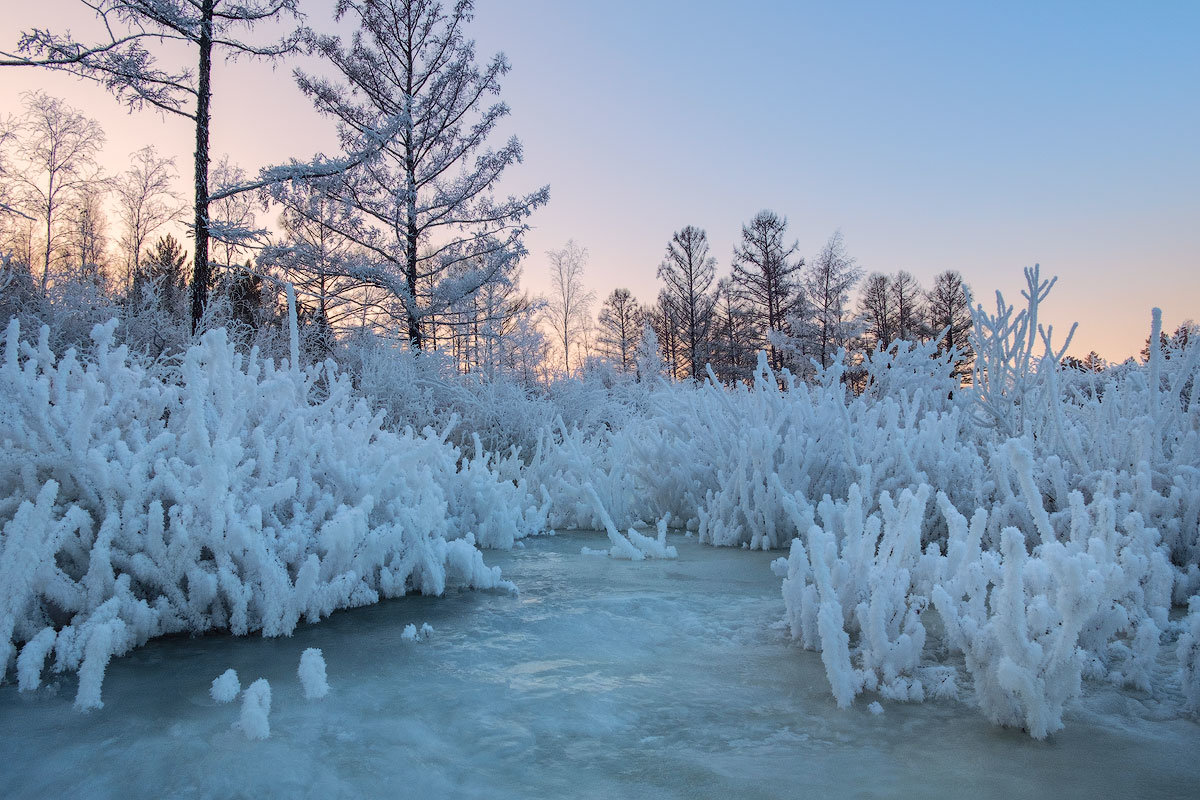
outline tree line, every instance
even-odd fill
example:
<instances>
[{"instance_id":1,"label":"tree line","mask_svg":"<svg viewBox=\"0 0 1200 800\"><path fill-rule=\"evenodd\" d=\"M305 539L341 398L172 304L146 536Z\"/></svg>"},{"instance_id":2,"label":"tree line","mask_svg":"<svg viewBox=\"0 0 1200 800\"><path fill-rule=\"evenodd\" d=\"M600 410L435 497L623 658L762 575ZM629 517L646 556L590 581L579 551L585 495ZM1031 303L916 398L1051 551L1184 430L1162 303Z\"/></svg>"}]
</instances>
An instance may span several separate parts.
<instances>
[{"instance_id":1,"label":"tree line","mask_svg":"<svg viewBox=\"0 0 1200 800\"><path fill-rule=\"evenodd\" d=\"M908 272L864 274L837 230L811 260L799 255L799 243L787 236L787 218L765 209L743 225L726 275L718 278L716 257L711 254L706 231L690 224L672 233L656 273L662 287L652 303L640 304L626 287L613 290L602 303L592 335L587 317L577 308L591 299L581 290L581 265L570 272L575 284L563 283L559 262L578 263L587 256L574 242L549 254L554 287L550 310L564 370L586 366L585 359L569 360L571 346L623 373L638 371L636 355L647 326L653 335L666 377L676 380L704 380L709 366L718 380L729 385L750 378L759 351L765 351L772 369L786 368L803 378L843 357L850 369L900 341L936 341L939 355L953 351L956 374L968 376L972 357L968 336L971 325L969 289L957 271L945 270L926 289Z\"/></svg>"},{"instance_id":2,"label":"tree line","mask_svg":"<svg viewBox=\"0 0 1200 800\"><path fill-rule=\"evenodd\" d=\"M26 94L19 114L0 120L0 253L7 253L5 306L25 311L64 298L120 311L126 320L142 319L157 352L171 349L167 329L180 341L208 324L237 324L252 333L279 327L281 286L293 285L311 358L329 355L340 341L367 331L415 350L443 352L461 372L517 374L526 383L607 365L618 373L637 374L649 331L664 374L674 380L702 380L708 367L727 385L750 377L760 350L773 366L805 377L843 357L852 370L896 341L935 341L963 377L970 373L970 293L958 271L943 271L925 288L908 272L864 274L838 231L811 257L802 256L785 217L764 209L744 224L723 277L704 230L689 224L671 234L657 271L661 291L651 302L640 303L627 288L612 291L593 318L594 295L584 285L587 250L573 242L547 254L551 289L546 297L533 297L520 286L529 216L549 200L549 186L501 199L494 191L504 172L523 157L518 138L493 145L495 127L510 111L498 97L510 64L502 53L482 62L466 32L474 11L470 0L446 7L434 0L347 0L336 5L336 20L354 29L346 38L307 28L297 0L80 0L102 23L106 38L89 43L39 28L24 34L12 52L0 52L0 67L53 68L96 82L133 110L154 109L187 120L195 146L190 197L175 192L176 164L149 146L134 153L120 175L104 175L96 163L105 137L94 120L43 92ZM262 169L256 176L210 154L212 58L221 53L276 60L302 52L321 60L322 70L294 70L296 85L337 132L339 151ZM298 27L278 39L255 40L255 28L292 19ZM258 216L269 208L278 211L276 231L265 230ZM192 252L174 235L184 217ZM178 62L179 47L182 43L193 63ZM1094 353L1085 360L1088 369L1103 361Z\"/></svg>"}]
</instances>

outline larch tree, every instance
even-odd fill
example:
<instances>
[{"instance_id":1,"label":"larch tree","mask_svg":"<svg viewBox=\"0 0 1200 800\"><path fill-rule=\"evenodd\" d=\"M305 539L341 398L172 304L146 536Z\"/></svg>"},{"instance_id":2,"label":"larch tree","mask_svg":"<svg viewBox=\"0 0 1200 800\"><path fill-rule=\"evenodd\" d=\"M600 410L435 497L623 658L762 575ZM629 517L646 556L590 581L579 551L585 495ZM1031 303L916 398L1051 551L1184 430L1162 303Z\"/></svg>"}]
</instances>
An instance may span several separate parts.
<instances>
[{"instance_id":1,"label":"larch tree","mask_svg":"<svg viewBox=\"0 0 1200 800\"><path fill-rule=\"evenodd\" d=\"M802 300L798 285L799 273L805 264L803 258L794 258L799 243L786 244L784 237L788 221L771 210L760 211L748 224L742 226L741 241L735 246L731 279L744 299L758 331L759 341L767 346L771 365L776 370L782 366L781 353L774 341L786 331L788 319Z\"/></svg>"},{"instance_id":2,"label":"larch tree","mask_svg":"<svg viewBox=\"0 0 1200 800\"><path fill-rule=\"evenodd\" d=\"M677 380L683 377L684 368L683 363L684 356L680 334L682 323L678 315L679 311L667 289L663 288L660 292L654 305L644 312L646 320L654 335L654 339L658 347L664 375L672 380Z\"/></svg>"},{"instance_id":3,"label":"larch tree","mask_svg":"<svg viewBox=\"0 0 1200 800\"><path fill-rule=\"evenodd\" d=\"M641 309L629 290L625 288L617 288L612 291L605 300L598 316L599 337L598 341L601 351L614 365L621 372L628 373L636 370L635 353L643 331L643 319Z\"/></svg>"},{"instance_id":4,"label":"larch tree","mask_svg":"<svg viewBox=\"0 0 1200 800\"><path fill-rule=\"evenodd\" d=\"M752 326L751 316L741 295L728 278L722 278L717 284L713 314L712 340L714 372L722 383L729 385L748 378L754 365L756 340Z\"/></svg>"},{"instance_id":5,"label":"larch tree","mask_svg":"<svg viewBox=\"0 0 1200 800\"><path fill-rule=\"evenodd\" d=\"M588 256L586 249L569 240L563 248L546 252L550 265L551 291L545 306L545 315L553 334L555 343L561 348L565 374L571 375L571 348L576 344L588 320L594 293L586 289L583 283L583 275Z\"/></svg>"},{"instance_id":6,"label":"larch tree","mask_svg":"<svg viewBox=\"0 0 1200 800\"><path fill-rule=\"evenodd\" d=\"M678 332L687 377L702 381L705 363L709 360L709 344L713 305L712 289L715 279L716 258L710 257L706 231L689 225L674 233L667 246L664 260L658 268L658 278L664 282L669 301L674 307L674 316L681 328Z\"/></svg>"},{"instance_id":7,"label":"larch tree","mask_svg":"<svg viewBox=\"0 0 1200 800\"><path fill-rule=\"evenodd\" d=\"M352 225L352 211L309 184L299 183L282 197L282 211L278 221L284 237L262 248L258 256L258 265L276 269L283 278L293 284L298 301L310 308L318 324L328 325L331 331L337 333L356 328L364 331L384 314L383 305L386 299L382 290L345 276L344 264L358 253L357 245L337 231Z\"/></svg>"},{"instance_id":8,"label":"larch tree","mask_svg":"<svg viewBox=\"0 0 1200 800\"><path fill-rule=\"evenodd\" d=\"M78 0L94 14L104 35L97 42L82 43L67 35L36 28L21 35L15 53L0 52L0 66L50 68L90 79L104 86L132 110L148 106L192 121L195 141L193 222L194 248L190 306L193 329L201 322L213 280L209 260L210 219L209 152L213 56L275 58L295 50L298 40L295 34L257 45L236 35L261 23L276 23L288 17L299 18L298 0ZM195 57L194 66L161 63L160 54L173 54L181 44ZM235 193L240 187L227 187L216 195Z\"/></svg>"},{"instance_id":9,"label":"larch tree","mask_svg":"<svg viewBox=\"0 0 1200 800\"><path fill-rule=\"evenodd\" d=\"M488 147L488 139L510 108L492 99L500 93L500 79L511 67L502 53L481 66L476 63L474 42L464 35L474 7L469 0L459 0L448 10L433 0L340 0L336 14L357 26L351 40L305 32L305 44L341 77L335 80L297 70L297 83L319 112L333 119L352 167L319 183L330 196L357 211L360 223L337 230L357 244L366 257L353 265L353 275L390 291L400 303L410 347L422 347L422 319L440 313L505 270L504 258L516 261L524 252L521 242L529 215L549 199L548 186L521 197L494 198L494 191L505 170L522 159L521 143L514 136L497 149Z\"/></svg>"},{"instance_id":10,"label":"larch tree","mask_svg":"<svg viewBox=\"0 0 1200 800\"><path fill-rule=\"evenodd\" d=\"M955 349L959 354L955 364L955 375L960 378L970 374L974 357L969 337L973 327L970 309L969 291L960 273L954 270L947 270L935 276L932 286L925 296L927 320L933 336L939 336L938 351L945 354Z\"/></svg>"},{"instance_id":11,"label":"larch tree","mask_svg":"<svg viewBox=\"0 0 1200 800\"><path fill-rule=\"evenodd\" d=\"M865 280L859 300L859 312L869 344L884 350L896 339L895 330L896 313L892 303L893 295L891 278L885 274L877 272L870 274Z\"/></svg>"},{"instance_id":12,"label":"larch tree","mask_svg":"<svg viewBox=\"0 0 1200 800\"><path fill-rule=\"evenodd\" d=\"M830 365L837 350L848 343L853 334L849 310L849 294L863 273L847 253L840 230L835 232L806 270L804 277L804 291L811 314L811 355L823 368Z\"/></svg>"},{"instance_id":13,"label":"larch tree","mask_svg":"<svg viewBox=\"0 0 1200 800\"><path fill-rule=\"evenodd\" d=\"M925 323L925 310L923 300L924 292L915 277L906 271L900 270L891 280L892 301L894 309L894 339L913 342L925 338L928 332L928 327Z\"/></svg>"}]
</instances>

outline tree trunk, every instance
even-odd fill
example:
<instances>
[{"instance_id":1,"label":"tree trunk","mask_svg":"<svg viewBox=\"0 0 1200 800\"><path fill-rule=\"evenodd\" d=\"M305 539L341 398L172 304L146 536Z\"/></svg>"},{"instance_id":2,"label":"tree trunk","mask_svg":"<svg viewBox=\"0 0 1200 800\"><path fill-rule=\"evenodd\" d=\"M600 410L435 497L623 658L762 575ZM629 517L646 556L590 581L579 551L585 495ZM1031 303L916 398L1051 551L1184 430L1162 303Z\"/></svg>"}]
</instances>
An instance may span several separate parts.
<instances>
[{"instance_id":1,"label":"tree trunk","mask_svg":"<svg viewBox=\"0 0 1200 800\"><path fill-rule=\"evenodd\" d=\"M210 86L214 0L202 0L202 17L199 41L199 61L196 115L196 144L194 168L195 194L194 217L194 234L195 246L191 292L191 321L193 333L197 330L205 310L211 278L208 254L209 248L209 202L208 179L210 109L211 90Z\"/></svg>"}]
</instances>

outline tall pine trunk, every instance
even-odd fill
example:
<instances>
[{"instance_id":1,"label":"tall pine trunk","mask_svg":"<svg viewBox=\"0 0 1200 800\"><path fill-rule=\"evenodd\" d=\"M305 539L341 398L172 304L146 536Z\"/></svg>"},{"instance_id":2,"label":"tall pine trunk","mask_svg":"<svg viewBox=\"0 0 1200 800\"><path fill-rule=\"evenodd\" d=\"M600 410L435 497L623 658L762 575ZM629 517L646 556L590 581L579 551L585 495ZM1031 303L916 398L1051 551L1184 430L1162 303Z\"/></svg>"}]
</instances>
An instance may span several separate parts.
<instances>
[{"instance_id":1,"label":"tall pine trunk","mask_svg":"<svg viewBox=\"0 0 1200 800\"><path fill-rule=\"evenodd\" d=\"M213 22L214 0L202 0L202 16L199 40L199 61L196 115L196 144L194 168L194 233L195 247L191 293L191 321L193 333L198 328L206 307L211 279L209 260L209 193L208 186L211 58L213 43Z\"/></svg>"}]
</instances>

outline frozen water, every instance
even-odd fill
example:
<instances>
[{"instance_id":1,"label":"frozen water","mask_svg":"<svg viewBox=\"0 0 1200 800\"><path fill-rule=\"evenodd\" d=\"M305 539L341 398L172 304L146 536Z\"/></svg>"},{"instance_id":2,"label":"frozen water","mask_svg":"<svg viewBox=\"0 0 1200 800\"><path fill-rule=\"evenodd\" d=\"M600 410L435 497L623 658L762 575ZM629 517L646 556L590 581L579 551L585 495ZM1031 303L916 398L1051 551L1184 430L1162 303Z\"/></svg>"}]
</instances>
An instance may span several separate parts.
<instances>
[{"instance_id":1,"label":"frozen water","mask_svg":"<svg viewBox=\"0 0 1200 800\"><path fill-rule=\"evenodd\" d=\"M158 640L109 665L103 707L83 715L72 708L76 677L50 674L36 693L0 686L0 797L304 796L521 797L866 797L1184 797L1200 786L1200 725L1166 715L1144 694L1087 686L1083 698L1067 707L1067 727L1041 743L1016 730L997 728L975 709L945 700L913 705L884 701L882 717L867 710L879 697L868 692L843 711L835 708L819 653L801 650L777 623L784 614L778 579L767 569L773 553L701 547L695 539L677 538L678 560L633 562L582 557L581 546L604 542L603 534L564 534L528 540L526 549L488 554L522 592L469 592L438 598L411 597L335 614L317 625L301 625L290 638L176 637ZM207 694L213 676L230 667L271 681L271 738L251 742L231 726L240 709L215 703ZM306 703L296 672L297 658L307 647L321 648L337 685L323 703ZM422 647L404 646L401 631L428 621L439 633Z\"/></svg>"}]
</instances>

